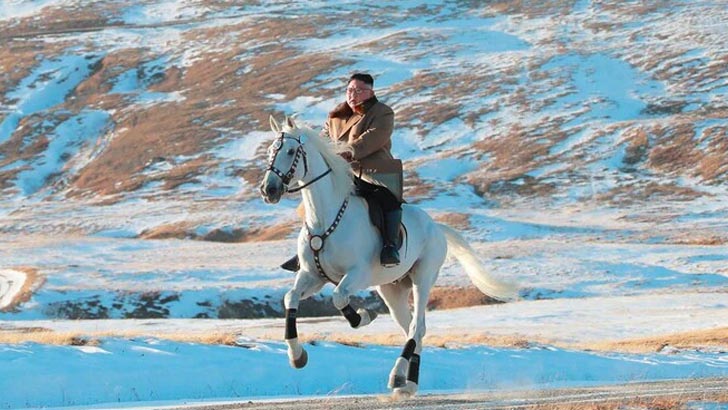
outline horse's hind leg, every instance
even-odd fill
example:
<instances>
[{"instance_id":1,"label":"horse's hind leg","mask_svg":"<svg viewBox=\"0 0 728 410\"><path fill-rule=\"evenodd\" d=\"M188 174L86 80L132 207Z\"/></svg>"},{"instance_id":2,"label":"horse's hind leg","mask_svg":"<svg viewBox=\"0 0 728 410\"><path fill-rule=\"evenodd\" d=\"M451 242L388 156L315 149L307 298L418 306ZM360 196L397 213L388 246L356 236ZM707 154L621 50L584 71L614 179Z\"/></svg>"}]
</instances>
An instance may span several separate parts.
<instances>
[{"instance_id":1,"label":"horse's hind leg","mask_svg":"<svg viewBox=\"0 0 728 410\"><path fill-rule=\"evenodd\" d=\"M419 381L420 356L422 349L426 328L425 323L425 312L429 294L432 284L414 284L413 289L413 319L410 324L409 332L407 334L408 339L404 347L401 356L397 360L390 376L390 384L395 396L412 396L417 392ZM402 377L406 371L406 378Z\"/></svg>"},{"instance_id":2,"label":"horse's hind leg","mask_svg":"<svg viewBox=\"0 0 728 410\"><path fill-rule=\"evenodd\" d=\"M297 368L303 368L307 363L307 354L305 349L299 344L296 323L297 311L300 301L311 296L322 288L324 283L321 279L304 271L299 271L295 280L294 287L285 295L284 300L286 324L285 335L285 340L288 345L288 351L289 361L292 367Z\"/></svg>"},{"instance_id":3,"label":"horse's hind leg","mask_svg":"<svg viewBox=\"0 0 728 410\"><path fill-rule=\"evenodd\" d=\"M408 276L398 282L389 284L378 287L378 292L386 304L394 321L399 325L405 336L408 336L412 315L409 304L409 297L412 286L412 282ZM405 347L405 349L400 357L398 357L390 373L388 385L390 389L400 388L406 385L407 374L412 353L410 347Z\"/></svg>"},{"instance_id":4,"label":"horse's hind leg","mask_svg":"<svg viewBox=\"0 0 728 410\"><path fill-rule=\"evenodd\" d=\"M395 387L393 393L397 396L412 396L417 392L419 381L420 355L426 330L425 315L430 291L434 285L441 267L446 255L446 244L443 237L441 242L434 239L427 246L421 257L410 272L410 277L412 281L413 305L413 319L410 323L408 338L400 358L405 359L408 363L407 375L405 385L401 387Z\"/></svg>"},{"instance_id":5,"label":"horse's hind leg","mask_svg":"<svg viewBox=\"0 0 728 410\"><path fill-rule=\"evenodd\" d=\"M402 330L406 337L408 333L412 317L409 301L409 297L412 287L412 283L409 276L405 276L402 280L389 284L378 286L378 292L387 306L392 317Z\"/></svg>"}]
</instances>

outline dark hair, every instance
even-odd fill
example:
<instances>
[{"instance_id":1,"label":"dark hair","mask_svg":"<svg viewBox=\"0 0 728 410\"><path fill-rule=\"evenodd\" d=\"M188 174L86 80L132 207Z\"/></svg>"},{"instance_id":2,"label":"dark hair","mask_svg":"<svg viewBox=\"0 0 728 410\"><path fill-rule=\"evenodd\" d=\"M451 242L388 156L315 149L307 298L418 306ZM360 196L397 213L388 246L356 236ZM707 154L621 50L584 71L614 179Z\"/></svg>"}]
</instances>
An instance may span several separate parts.
<instances>
[{"instance_id":1,"label":"dark hair","mask_svg":"<svg viewBox=\"0 0 728 410\"><path fill-rule=\"evenodd\" d=\"M371 75L364 73L355 73L350 77L348 82L350 82L353 80L358 80L363 82L371 87L373 87L374 81L373 77Z\"/></svg>"}]
</instances>

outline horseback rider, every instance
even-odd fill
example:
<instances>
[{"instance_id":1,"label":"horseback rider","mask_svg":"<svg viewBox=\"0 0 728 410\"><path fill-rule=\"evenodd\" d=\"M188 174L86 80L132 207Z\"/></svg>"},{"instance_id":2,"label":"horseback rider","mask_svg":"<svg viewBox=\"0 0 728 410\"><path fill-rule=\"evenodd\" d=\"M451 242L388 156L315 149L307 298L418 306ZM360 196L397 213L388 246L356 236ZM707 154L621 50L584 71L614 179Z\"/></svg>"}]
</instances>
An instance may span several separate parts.
<instances>
[{"instance_id":1,"label":"horseback rider","mask_svg":"<svg viewBox=\"0 0 728 410\"><path fill-rule=\"evenodd\" d=\"M356 195L374 199L381 206L383 213L383 245L379 260L384 267L399 265L398 238L402 212L402 164L400 160L394 159L391 153L391 138L394 122L394 113L391 108L377 99L373 88L374 80L371 75L363 73L354 73L349 79L346 90L346 101L336 106L328 115L322 134L334 140L347 143L352 149L353 153L347 152L341 155L350 162L355 174ZM298 271L298 260L295 256L281 266L285 269Z\"/></svg>"}]
</instances>

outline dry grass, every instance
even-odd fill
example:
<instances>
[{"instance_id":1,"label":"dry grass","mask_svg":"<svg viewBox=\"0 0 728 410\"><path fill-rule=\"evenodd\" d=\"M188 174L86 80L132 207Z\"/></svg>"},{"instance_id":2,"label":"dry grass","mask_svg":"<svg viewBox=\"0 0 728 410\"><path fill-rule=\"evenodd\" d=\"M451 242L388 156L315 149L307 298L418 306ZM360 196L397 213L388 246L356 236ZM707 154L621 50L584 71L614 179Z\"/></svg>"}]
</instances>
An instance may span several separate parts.
<instances>
[{"instance_id":1,"label":"dry grass","mask_svg":"<svg viewBox=\"0 0 728 410\"><path fill-rule=\"evenodd\" d=\"M706 142L708 146L707 152L698 165L696 169L701 178L706 181L713 181L728 173L728 159L725 154L728 149L728 129L725 127L716 127L704 131L698 138L701 143Z\"/></svg>"},{"instance_id":2,"label":"dry grass","mask_svg":"<svg viewBox=\"0 0 728 410\"><path fill-rule=\"evenodd\" d=\"M616 187L608 191L596 195L595 199L602 201L608 202L616 206L625 206L642 202L646 203L669 199L676 201L689 201L698 198L704 194L690 187L681 186L676 183L664 183L650 182L645 184L624 185ZM665 215L655 215L655 218L667 218L668 222L675 216L667 214Z\"/></svg>"},{"instance_id":3,"label":"dry grass","mask_svg":"<svg viewBox=\"0 0 728 410\"><path fill-rule=\"evenodd\" d=\"M183 239L188 237L189 232L194 228L188 224L180 222L180 223L165 224L146 229L139 234L140 239Z\"/></svg>"},{"instance_id":4,"label":"dry grass","mask_svg":"<svg viewBox=\"0 0 728 410\"><path fill-rule=\"evenodd\" d=\"M495 15L510 14L523 14L531 18L552 14L561 15L568 13L572 6L572 2L559 0L550 0L535 2L524 0L512 0L510 1L497 1L489 5L487 11ZM481 4L478 1L474 4Z\"/></svg>"},{"instance_id":5,"label":"dry grass","mask_svg":"<svg viewBox=\"0 0 728 410\"><path fill-rule=\"evenodd\" d=\"M471 345L484 345L493 347L508 348L526 348L532 344L523 338L516 336L499 336L483 334L463 334L443 335L426 335L424 342L427 346L448 347L453 347ZM404 342L406 338L403 333L376 334L354 333L328 333L324 334L312 333L308 333L299 335L299 340L306 343L314 343L320 341L325 341L338 343L350 346L356 346L368 344L373 344L391 346L401 346Z\"/></svg>"},{"instance_id":6,"label":"dry grass","mask_svg":"<svg viewBox=\"0 0 728 410\"><path fill-rule=\"evenodd\" d=\"M670 239L667 243L672 243L681 245L700 246L712 246L725 245L728 241L728 237L723 236L711 233L699 232L691 232L687 233L682 233Z\"/></svg>"},{"instance_id":7,"label":"dry grass","mask_svg":"<svg viewBox=\"0 0 728 410\"><path fill-rule=\"evenodd\" d=\"M143 239L187 239L230 243L255 242L279 240L288 238L293 232L300 228L299 223L292 221L285 221L270 226L256 227L248 230L239 228L229 230L219 229L214 229L202 235L195 232L195 226L189 223L178 223L166 224L147 229L140 233L139 237Z\"/></svg>"},{"instance_id":8,"label":"dry grass","mask_svg":"<svg viewBox=\"0 0 728 410\"><path fill-rule=\"evenodd\" d=\"M651 150L648 159L649 165L654 168L666 172L678 172L679 169L692 168L699 160L700 153L695 150L695 146L693 138L695 130L692 124L684 123L673 125L668 134L668 138L664 139Z\"/></svg>"},{"instance_id":9,"label":"dry grass","mask_svg":"<svg viewBox=\"0 0 728 410\"><path fill-rule=\"evenodd\" d=\"M648 133L641 127L631 129L627 129L622 135L623 139L628 142L625 154L624 163L628 165L633 165L643 161L649 146L649 142Z\"/></svg>"},{"instance_id":10,"label":"dry grass","mask_svg":"<svg viewBox=\"0 0 728 410\"><path fill-rule=\"evenodd\" d=\"M681 350L686 349L702 349L707 348L724 350L728 350L728 327L687 332L661 336L642 338L620 341L609 341L578 346L583 349L602 351L615 351L633 353L642 353L657 352L669 347Z\"/></svg>"},{"instance_id":11,"label":"dry grass","mask_svg":"<svg viewBox=\"0 0 728 410\"><path fill-rule=\"evenodd\" d=\"M466 230L472 228L470 221L470 216L472 215L462 213L450 212L448 213L444 213L436 214L432 215L434 220L439 223L445 224L457 229L462 230Z\"/></svg>"},{"instance_id":12,"label":"dry grass","mask_svg":"<svg viewBox=\"0 0 728 410\"><path fill-rule=\"evenodd\" d=\"M34 37L38 35L54 33L82 32L109 25L108 18L103 16L114 12L118 12L118 6L100 4L93 7L49 7L43 10L43 15L45 17L41 19L31 16L19 19L12 25L0 27L0 38L20 36L21 37Z\"/></svg>"},{"instance_id":13,"label":"dry grass","mask_svg":"<svg viewBox=\"0 0 728 410\"><path fill-rule=\"evenodd\" d=\"M0 330L0 343L7 344L35 343L53 345L64 345L81 346L88 345L97 346L101 343L96 335L91 337L75 332L56 332L43 329L31 328L21 332L15 331L8 331Z\"/></svg>"},{"instance_id":14,"label":"dry grass","mask_svg":"<svg viewBox=\"0 0 728 410\"><path fill-rule=\"evenodd\" d=\"M0 329L0 343L11 344L30 342L46 344L67 345L98 344L100 339L108 337L125 338L150 337L181 342L194 343L234 345L239 334L234 333L216 332L209 333L159 332L151 330L139 331L132 331L128 330L118 331L108 330L96 332L56 332L42 328ZM444 335L428 335L425 340L426 344L444 347L456 345L485 345L499 347L524 348L529 345L529 341L519 336L506 336L492 335L484 333L463 333ZM322 334L313 332L307 332L300 336L300 341L308 343L314 343L318 341L328 341L353 346L364 344L376 344L398 346L402 344L404 335L399 332L391 333L370 334L355 332ZM282 334L282 328L275 327L256 335L262 339L268 339L277 340ZM321 319L305 318L306 323L313 323ZM435 301L439 298L436 294Z\"/></svg>"},{"instance_id":15,"label":"dry grass","mask_svg":"<svg viewBox=\"0 0 728 410\"><path fill-rule=\"evenodd\" d=\"M554 343L552 339L528 338L517 335L496 335L480 332L441 334L430 334L426 336L425 343L430 346L453 347L468 345L479 345L503 348L528 348L535 344L548 344L558 347L591 351L617 352L641 354L662 351L667 346L680 350L705 349L728 351L728 327L662 336L619 341L582 344L568 344ZM228 332L199 333L139 331L67 332L55 332L40 328L0 330L0 344L16 344L28 342L61 345L99 345L101 339L110 337L131 339L141 337L149 337L186 343L235 345L240 334ZM302 342L313 343L320 341L334 342L352 346L371 344L398 346L402 344L405 336L399 332L372 334L355 332L339 333L324 333L307 332L299 336ZM262 339L278 340L282 334L282 328L275 327L257 335ZM317 319L306 319L307 323L313 322Z\"/></svg>"},{"instance_id":16,"label":"dry grass","mask_svg":"<svg viewBox=\"0 0 728 410\"><path fill-rule=\"evenodd\" d=\"M656 397L600 400L595 403L586 403L582 402L576 403L544 404L532 406L522 406L514 409L549 410L686 410L690 408L701 408L693 406L687 407L692 403L700 402L713 403L728 403L728 393L722 392L708 392L704 393L687 393L681 394L675 397L668 395L661 397Z\"/></svg>"},{"instance_id":17,"label":"dry grass","mask_svg":"<svg viewBox=\"0 0 728 410\"><path fill-rule=\"evenodd\" d=\"M467 287L437 287L433 288L430 294L427 307L434 310L442 310L481 305L486 305L500 302L484 294L472 285Z\"/></svg>"},{"instance_id":18,"label":"dry grass","mask_svg":"<svg viewBox=\"0 0 728 410\"><path fill-rule=\"evenodd\" d=\"M201 334L187 333L163 333L132 331L122 331L118 332L110 331L86 333L74 332L56 332L40 328L30 328L22 330L0 330L0 344L11 344L34 343L54 345L91 346L100 346L102 338L117 338L130 339L142 337L149 337L179 342L215 345L235 345L238 335L230 333L221 333L217 332Z\"/></svg>"},{"instance_id":19,"label":"dry grass","mask_svg":"<svg viewBox=\"0 0 728 410\"><path fill-rule=\"evenodd\" d=\"M406 201L413 203L426 199L430 199L434 196L433 192L435 188L433 184L422 181L416 173L409 170L405 169L404 178L403 196Z\"/></svg>"}]
</instances>

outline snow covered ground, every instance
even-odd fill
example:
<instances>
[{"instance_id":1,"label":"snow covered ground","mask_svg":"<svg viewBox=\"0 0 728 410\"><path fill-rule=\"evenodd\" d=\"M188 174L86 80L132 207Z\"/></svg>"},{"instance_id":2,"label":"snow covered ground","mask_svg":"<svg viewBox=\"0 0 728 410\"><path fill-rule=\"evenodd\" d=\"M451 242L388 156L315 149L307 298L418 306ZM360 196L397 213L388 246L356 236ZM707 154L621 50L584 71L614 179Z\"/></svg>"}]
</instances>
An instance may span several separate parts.
<instances>
[{"instance_id":1,"label":"snow covered ground","mask_svg":"<svg viewBox=\"0 0 728 410\"><path fill-rule=\"evenodd\" d=\"M728 296L725 276L709 264L725 259L723 248L636 246L612 245L573 246L569 242L505 240L495 243L512 251L511 258L490 260L500 275L511 269L522 283L535 286L520 302L428 312L428 343L422 355L421 393L596 385L621 382L728 376L728 354L724 345L682 348L666 345L651 353L621 353L593 349L600 343L625 341L720 328L728 322ZM299 335L309 341L309 365L300 371L289 368L283 338L283 319L220 320L216 319L157 319L45 320L30 306L22 312L2 314L1 332L42 330L73 334L100 342L72 347L26 343L1 345L0 408L92 406L103 408L187 403L195 401L385 393L388 373L401 348L403 336L386 314L366 328L352 331L343 317L299 319ZM230 272L229 264L276 266L279 251L293 245L287 240L272 246L215 244L185 241L139 241L127 239L96 239L73 243L64 238L30 246L18 244L3 257L66 261L76 260L76 278L71 274L49 275L46 287L62 294L62 283L75 290L81 281L98 290L128 287L127 276L110 274L116 269L143 272L156 256L171 274L139 273L149 281L131 281L137 286L151 285L176 290L181 295L170 316L188 318L198 311L200 299L195 289L213 288L223 272ZM244 270L224 285L243 288L254 297L263 298L273 288L291 286L292 278L285 273L270 280L252 275L246 283ZM236 334L234 346L169 341L179 336L219 334ZM176 249L179 267L194 259L207 268L175 271L175 263L164 258ZM442 283L458 283L465 275L450 265ZM242 250L245 256L230 260L220 256ZM43 304L44 293L40 290L31 303ZM102 276L82 272L95 265ZM215 300L214 291L202 292L208 300ZM485 254L495 251L480 242ZM74 253L88 255L88 263ZM39 256L52 251L56 257ZM496 347L501 339L506 347Z\"/></svg>"},{"instance_id":2,"label":"snow covered ground","mask_svg":"<svg viewBox=\"0 0 728 410\"><path fill-rule=\"evenodd\" d=\"M3 270L0 270L0 309L5 309L9 307L16 297L18 297L26 280L26 274L16 270L7 269Z\"/></svg>"},{"instance_id":3,"label":"snow covered ground","mask_svg":"<svg viewBox=\"0 0 728 410\"><path fill-rule=\"evenodd\" d=\"M347 395L352 394L385 394L388 373L401 348L375 345L349 346L324 342L306 346L310 361L306 368L297 371L288 366L284 343L241 339L239 346L212 346L178 343L140 337L132 340L106 339L100 346L88 347L28 345L0 347L4 375L0 382L3 408L57 407L95 404L91 408L114 408L134 406L172 404L206 400L247 400L256 398ZM728 361L724 355L702 352L638 354L599 353L568 350L539 345L523 349L507 349L476 346L453 348L427 347L422 355L421 393L595 385L642 380L660 380L727 376Z\"/></svg>"}]
</instances>

